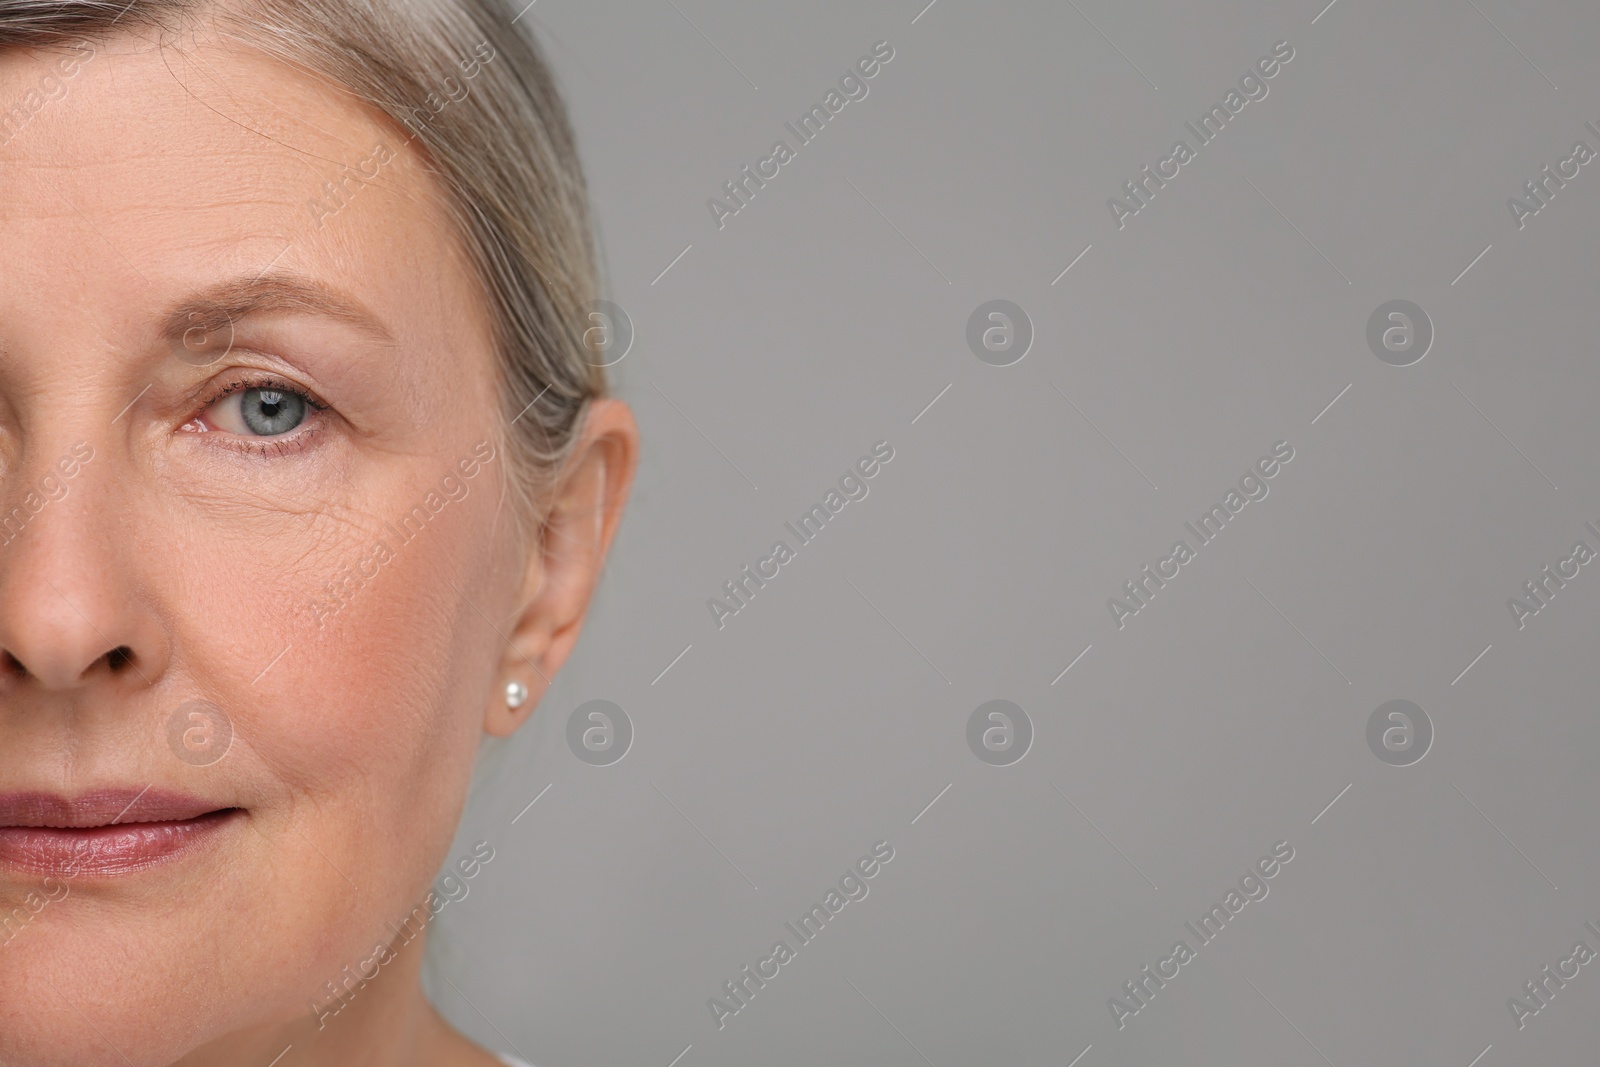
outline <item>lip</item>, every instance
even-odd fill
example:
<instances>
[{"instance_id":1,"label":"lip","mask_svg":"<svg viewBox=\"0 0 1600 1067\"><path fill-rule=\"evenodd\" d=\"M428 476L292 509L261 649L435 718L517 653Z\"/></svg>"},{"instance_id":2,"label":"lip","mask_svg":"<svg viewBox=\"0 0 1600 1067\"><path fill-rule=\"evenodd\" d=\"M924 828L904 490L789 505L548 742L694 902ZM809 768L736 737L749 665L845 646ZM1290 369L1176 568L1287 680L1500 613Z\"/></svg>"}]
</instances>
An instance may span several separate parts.
<instances>
[{"instance_id":1,"label":"lip","mask_svg":"<svg viewBox=\"0 0 1600 1067\"><path fill-rule=\"evenodd\" d=\"M190 854L201 848L244 811L236 807L221 806L186 794L149 789L111 789L96 790L73 798L40 792L0 794L0 867L26 873L76 878L130 874Z\"/></svg>"}]
</instances>

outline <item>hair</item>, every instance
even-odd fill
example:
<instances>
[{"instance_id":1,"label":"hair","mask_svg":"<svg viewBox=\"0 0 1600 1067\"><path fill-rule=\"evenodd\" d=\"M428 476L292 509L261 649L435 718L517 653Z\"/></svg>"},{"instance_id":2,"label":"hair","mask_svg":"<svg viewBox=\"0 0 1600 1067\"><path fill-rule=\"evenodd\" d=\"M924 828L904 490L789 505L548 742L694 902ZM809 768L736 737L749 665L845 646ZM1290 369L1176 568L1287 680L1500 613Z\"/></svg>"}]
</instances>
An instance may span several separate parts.
<instances>
[{"instance_id":1,"label":"hair","mask_svg":"<svg viewBox=\"0 0 1600 1067\"><path fill-rule=\"evenodd\" d=\"M443 190L451 217L485 294L500 371L501 420L514 512L527 525L538 517L541 489L556 477L576 440L588 402L608 390L598 344L591 348L588 313L599 289L585 182L565 107L538 46L494 0L0 0L0 48L48 49L143 30L174 36L180 29L205 25L329 84L329 89L377 111L412 134L410 140Z\"/></svg>"}]
</instances>

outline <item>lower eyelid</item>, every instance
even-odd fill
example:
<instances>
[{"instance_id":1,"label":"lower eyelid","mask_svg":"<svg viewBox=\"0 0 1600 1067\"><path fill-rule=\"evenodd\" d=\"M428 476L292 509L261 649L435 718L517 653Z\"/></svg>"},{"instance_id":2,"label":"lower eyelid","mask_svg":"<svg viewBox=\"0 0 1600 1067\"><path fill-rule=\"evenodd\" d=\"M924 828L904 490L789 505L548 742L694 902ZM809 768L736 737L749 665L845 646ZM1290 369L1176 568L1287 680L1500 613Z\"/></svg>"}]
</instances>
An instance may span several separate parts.
<instances>
[{"instance_id":1,"label":"lower eyelid","mask_svg":"<svg viewBox=\"0 0 1600 1067\"><path fill-rule=\"evenodd\" d=\"M319 427L312 425L308 422L287 434L268 437L233 435L238 447L265 456L280 456L298 453L309 447L312 439L318 435Z\"/></svg>"},{"instance_id":2,"label":"lower eyelid","mask_svg":"<svg viewBox=\"0 0 1600 1067\"><path fill-rule=\"evenodd\" d=\"M264 436L237 434L224 430L213 430L202 435L211 446L223 448L238 453L252 454L272 458L297 453L311 446L314 438L320 438L324 429L322 413L315 408L301 426L282 435Z\"/></svg>"}]
</instances>

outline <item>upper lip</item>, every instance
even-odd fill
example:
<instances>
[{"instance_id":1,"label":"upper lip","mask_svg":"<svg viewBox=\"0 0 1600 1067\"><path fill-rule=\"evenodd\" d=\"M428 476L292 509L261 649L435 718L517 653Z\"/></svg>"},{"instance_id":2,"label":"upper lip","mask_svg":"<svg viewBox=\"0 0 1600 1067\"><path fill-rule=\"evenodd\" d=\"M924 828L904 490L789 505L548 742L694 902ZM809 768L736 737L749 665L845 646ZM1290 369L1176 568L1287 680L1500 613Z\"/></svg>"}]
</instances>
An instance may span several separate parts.
<instances>
[{"instance_id":1,"label":"upper lip","mask_svg":"<svg viewBox=\"0 0 1600 1067\"><path fill-rule=\"evenodd\" d=\"M101 788L72 797L42 792L17 792L0 794L0 828L88 829L113 825L186 821L230 807L206 801L181 792L162 790L150 786L141 788Z\"/></svg>"}]
</instances>

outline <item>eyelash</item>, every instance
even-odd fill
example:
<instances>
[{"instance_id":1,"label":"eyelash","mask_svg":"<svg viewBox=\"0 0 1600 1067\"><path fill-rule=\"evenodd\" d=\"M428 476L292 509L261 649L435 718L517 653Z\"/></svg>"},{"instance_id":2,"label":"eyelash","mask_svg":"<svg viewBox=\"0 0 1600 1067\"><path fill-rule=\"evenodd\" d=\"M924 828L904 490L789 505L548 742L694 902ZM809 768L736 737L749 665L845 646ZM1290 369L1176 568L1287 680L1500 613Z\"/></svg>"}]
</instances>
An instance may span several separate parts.
<instances>
[{"instance_id":1,"label":"eyelash","mask_svg":"<svg viewBox=\"0 0 1600 1067\"><path fill-rule=\"evenodd\" d=\"M229 395L251 389L274 389L295 395L305 401L311 412L305 423L288 434L267 438L253 438L215 430L206 434L212 444L239 452L266 457L291 455L304 450L318 434L323 421L318 417L329 407L304 389L274 375L260 375L235 380L213 392L201 403L199 411L192 421L202 419L207 411Z\"/></svg>"}]
</instances>

